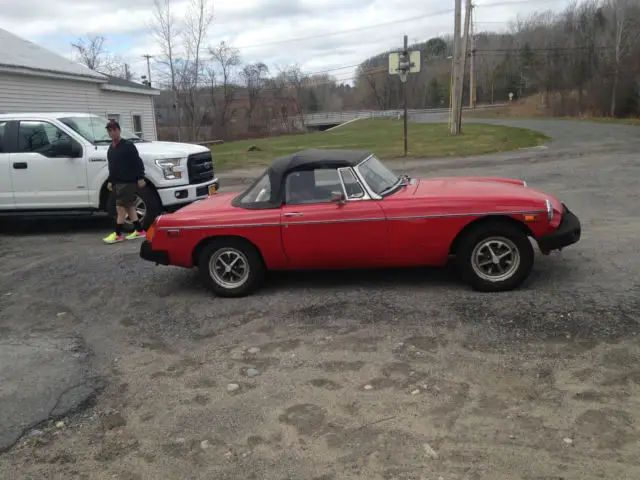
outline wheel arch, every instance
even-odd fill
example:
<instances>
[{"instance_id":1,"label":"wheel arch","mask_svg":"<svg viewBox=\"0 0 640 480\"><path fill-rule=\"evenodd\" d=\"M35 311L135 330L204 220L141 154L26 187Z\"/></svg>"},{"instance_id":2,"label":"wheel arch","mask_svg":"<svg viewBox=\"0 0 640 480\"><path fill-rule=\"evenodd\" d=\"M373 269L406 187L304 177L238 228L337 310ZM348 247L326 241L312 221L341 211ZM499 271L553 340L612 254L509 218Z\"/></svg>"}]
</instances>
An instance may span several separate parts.
<instances>
[{"instance_id":1,"label":"wheel arch","mask_svg":"<svg viewBox=\"0 0 640 480\"><path fill-rule=\"evenodd\" d=\"M108 181L109 180L105 180L100 190L99 203L99 209L103 211L108 211L108 203L111 192L107 189ZM159 195L156 187L149 179L145 177L146 186L153 190L156 195Z\"/></svg>"},{"instance_id":2,"label":"wheel arch","mask_svg":"<svg viewBox=\"0 0 640 480\"><path fill-rule=\"evenodd\" d=\"M510 225L517 228L528 237L534 237L534 235L530 228L524 223L508 215L487 215L476 219L466 224L458 233L452 242L449 249L449 255L455 255L457 252L458 246L467 233L481 225L501 223Z\"/></svg>"},{"instance_id":3,"label":"wheel arch","mask_svg":"<svg viewBox=\"0 0 640 480\"><path fill-rule=\"evenodd\" d=\"M197 265L200 255L205 248L215 242L225 240L231 240L243 242L255 249L264 265L266 265L264 257L259 247L253 242L245 237L238 235L216 235L210 236L204 238L197 243L192 252L191 259L193 265Z\"/></svg>"}]
</instances>

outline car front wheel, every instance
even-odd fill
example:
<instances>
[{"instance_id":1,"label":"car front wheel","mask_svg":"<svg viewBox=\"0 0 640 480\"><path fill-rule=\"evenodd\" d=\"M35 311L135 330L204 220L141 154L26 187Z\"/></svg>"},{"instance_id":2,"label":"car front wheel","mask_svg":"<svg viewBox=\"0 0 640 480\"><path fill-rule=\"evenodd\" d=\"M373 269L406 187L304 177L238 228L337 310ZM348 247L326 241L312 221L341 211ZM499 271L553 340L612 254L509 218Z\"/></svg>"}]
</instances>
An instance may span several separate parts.
<instances>
[{"instance_id":1,"label":"car front wheel","mask_svg":"<svg viewBox=\"0 0 640 480\"><path fill-rule=\"evenodd\" d=\"M520 286L529 275L532 269L534 260L534 250L526 234L515 226L507 223L497 222L482 224L468 232L462 240L456 255L456 261L459 273L465 281L478 291L491 292L512 290Z\"/></svg>"},{"instance_id":2,"label":"car front wheel","mask_svg":"<svg viewBox=\"0 0 640 480\"><path fill-rule=\"evenodd\" d=\"M221 239L213 241L203 249L199 257L198 264L199 273L204 283L217 295L223 297L242 297L248 295L258 288L264 279L266 269L261 256L257 248L248 242L240 239Z\"/></svg>"}]
</instances>

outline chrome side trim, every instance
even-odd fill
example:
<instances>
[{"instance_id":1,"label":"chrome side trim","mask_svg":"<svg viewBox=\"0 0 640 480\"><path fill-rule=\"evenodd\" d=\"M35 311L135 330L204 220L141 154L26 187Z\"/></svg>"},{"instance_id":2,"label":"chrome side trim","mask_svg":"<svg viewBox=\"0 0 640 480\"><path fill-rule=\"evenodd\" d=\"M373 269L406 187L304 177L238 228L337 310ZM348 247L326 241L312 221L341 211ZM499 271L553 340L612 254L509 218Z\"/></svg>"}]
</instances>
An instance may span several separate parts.
<instances>
[{"instance_id":1,"label":"chrome side trim","mask_svg":"<svg viewBox=\"0 0 640 480\"><path fill-rule=\"evenodd\" d=\"M390 217L378 217L359 219L318 220L300 221L285 221L281 223L266 223L244 224L214 225L192 226L184 226L178 228L181 230L217 229L226 228L265 227L277 227L287 225L319 224L342 223L351 223L381 221L400 221L430 219L466 217L474 217L504 215L519 215L545 213L545 210L529 210L527 211L484 212L468 213L443 214ZM161 227L157 230L169 230L177 227Z\"/></svg>"},{"instance_id":2,"label":"chrome side trim","mask_svg":"<svg viewBox=\"0 0 640 480\"><path fill-rule=\"evenodd\" d=\"M192 226L185 226L177 227L181 230L195 230L210 229L233 228L258 227L278 227L282 224L278 223L256 223L254 224L241 224L219 225L214 225ZM176 227L161 227L157 230L168 230Z\"/></svg>"}]
</instances>

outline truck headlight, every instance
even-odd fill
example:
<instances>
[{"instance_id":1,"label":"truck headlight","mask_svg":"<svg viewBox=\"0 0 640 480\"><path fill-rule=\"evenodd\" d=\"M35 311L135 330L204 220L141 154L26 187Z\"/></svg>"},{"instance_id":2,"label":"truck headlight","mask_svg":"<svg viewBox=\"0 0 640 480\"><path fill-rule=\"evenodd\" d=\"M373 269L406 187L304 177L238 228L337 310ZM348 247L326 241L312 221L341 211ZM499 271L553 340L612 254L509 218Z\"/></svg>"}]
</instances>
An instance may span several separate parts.
<instances>
[{"instance_id":1,"label":"truck headlight","mask_svg":"<svg viewBox=\"0 0 640 480\"><path fill-rule=\"evenodd\" d=\"M553 217L553 209L550 200L546 199L545 201L548 219L548 220L550 223Z\"/></svg>"},{"instance_id":2,"label":"truck headlight","mask_svg":"<svg viewBox=\"0 0 640 480\"><path fill-rule=\"evenodd\" d=\"M180 166L182 158L166 158L164 159L156 159L155 163L162 171L165 179L170 180L179 179L182 177L181 172L176 170Z\"/></svg>"}]
</instances>

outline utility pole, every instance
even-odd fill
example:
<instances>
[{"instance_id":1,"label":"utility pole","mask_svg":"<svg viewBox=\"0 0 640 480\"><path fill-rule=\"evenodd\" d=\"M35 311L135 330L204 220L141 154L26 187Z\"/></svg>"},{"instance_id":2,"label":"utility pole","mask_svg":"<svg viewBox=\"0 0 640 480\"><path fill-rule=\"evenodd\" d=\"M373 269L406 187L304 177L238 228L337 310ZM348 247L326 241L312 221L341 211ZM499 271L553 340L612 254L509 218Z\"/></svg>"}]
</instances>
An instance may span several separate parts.
<instances>
[{"instance_id":1,"label":"utility pole","mask_svg":"<svg viewBox=\"0 0 640 480\"><path fill-rule=\"evenodd\" d=\"M458 135L459 131L458 124L456 120L456 116L458 100L457 91L458 91L460 65L460 49L461 17L461 6L462 0L455 0L454 21L454 43L452 80L450 88L450 126L450 135Z\"/></svg>"},{"instance_id":2,"label":"utility pole","mask_svg":"<svg viewBox=\"0 0 640 480\"><path fill-rule=\"evenodd\" d=\"M470 109L475 109L476 105L477 85L476 60L476 49L474 31L473 10L476 6L472 4L470 13L471 17L470 32L471 52L470 63L470 94L469 105Z\"/></svg>"},{"instance_id":3,"label":"utility pole","mask_svg":"<svg viewBox=\"0 0 640 480\"><path fill-rule=\"evenodd\" d=\"M402 81L403 87L403 99L404 121L403 130L404 128L404 156L406 157L408 154L408 136L407 93L407 85L406 72ZM404 65L408 65L405 67L407 74L410 67L410 62L408 48L408 36L404 34L403 55ZM403 65L401 62L401 66Z\"/></svg>"},{"instance_id":4,"label":"utility pole","mask_svg":"<svg viewBox=\"0 0 640 480\"><path fill-rule=\"evenodd\" d=\"M147 79L149 83L149 86L151 86L151 78L150 59L154 57L153 56L148 54L143 55L143 58L146 58L148 74Z\"/></svg>"},{"instance_id":5,"label":"utility pole","mask_svg":"<svg viewBox=\"0 0 640 480\"><path fill-rule=\"evenodd\" d=\"M456 99L454 114L454 122L456 125L456 135L460 134L461 130L462 105L463 91L463 82L466 69L468 52L469 32L470 26L471 0L466 0L466 9L464 30L464 34L459 50L459 66L457 90L454 90L454 94Z\"/></svg>"}]
</instances>

